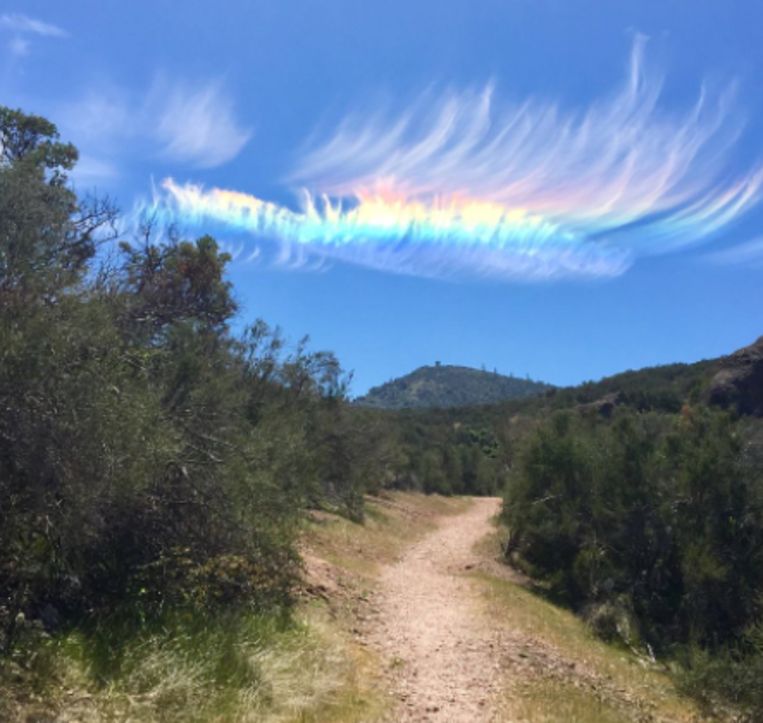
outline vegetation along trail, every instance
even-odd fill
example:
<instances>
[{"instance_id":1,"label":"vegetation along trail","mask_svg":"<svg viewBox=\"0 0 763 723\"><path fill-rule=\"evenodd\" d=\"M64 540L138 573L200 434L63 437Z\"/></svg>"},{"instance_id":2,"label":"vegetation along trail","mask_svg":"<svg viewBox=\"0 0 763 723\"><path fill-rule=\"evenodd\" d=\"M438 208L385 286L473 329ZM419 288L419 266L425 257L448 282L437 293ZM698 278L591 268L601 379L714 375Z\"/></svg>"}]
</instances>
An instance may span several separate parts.
<instances>
[{"instance_id":1,"label":"vegetation along trail","mask_svg":"<svg viewBox=\"0 0 763 723\"><path fill-rule=\"evenodd\" d=\"M495 663L495 629L491 630L479 613L480 601L472 579L465 575L477 562L473 546L491 531L490 519L499 511L500 500L496 498L477 498L463 514L443 518L439 527L405 552L401 559L383 570L380 579L379 615L370 635L370 640L387 661L391 685L400 704L393 716L395 720L487 721L496 718L491 711L492 697L498 692L499 671Z\"/></svg>"}]
</instances>

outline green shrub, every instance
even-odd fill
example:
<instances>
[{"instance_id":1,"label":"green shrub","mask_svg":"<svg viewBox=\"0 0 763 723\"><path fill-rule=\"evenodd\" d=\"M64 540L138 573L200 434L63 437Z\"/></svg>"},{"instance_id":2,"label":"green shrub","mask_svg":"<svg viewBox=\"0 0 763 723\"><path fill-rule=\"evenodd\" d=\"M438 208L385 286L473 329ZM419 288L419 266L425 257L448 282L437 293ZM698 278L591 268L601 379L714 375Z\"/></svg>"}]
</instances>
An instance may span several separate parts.
<instances>
[{"instance_id":1,"label":"green shrub","mask_svg":"<svg viewBox=\"0 0 763 723\"><path fill-rule=\"evenodd\" d=\"M504 510L512 533L510 551L548 584L552 592L578 608L626 600L648 642L658 649L691 642L714 648L740 636L757 617L763 584L760 562L763 554L763 526L760 487L751 470L744 468L734 425L726 415L697 407L675 416L619 412L612 421L559 412L532 437L513 473Z\"/></svg>"},{"instance_id":2,"label":"green shrub","mask_svg":"<svg viewBox=\"0 0 763 723\"><path fill-rule=\"evenodd\" d=\"M145 623L174 609L192 609L201 615L242 608L264 610L288 606L299 568L295 545L300 515L307 505L327 505L360 519L364 485L378 458L345 400L346 380L333 354L308 351L304 342L289 354L280 336L260 321L236 337L229 326L237 307L226 274L228 259L211 237L153 243L149 227L140 242L119 244L108 267L97 266L96 240L112 241L113 210L102 202L81 203L65 178L77 159L76 149L59 141L55 126L43 119L0 107L0 563L0 654L14 648L22 619L39 621L51 631L118 613Z\"/></svg>"}]
</instances>

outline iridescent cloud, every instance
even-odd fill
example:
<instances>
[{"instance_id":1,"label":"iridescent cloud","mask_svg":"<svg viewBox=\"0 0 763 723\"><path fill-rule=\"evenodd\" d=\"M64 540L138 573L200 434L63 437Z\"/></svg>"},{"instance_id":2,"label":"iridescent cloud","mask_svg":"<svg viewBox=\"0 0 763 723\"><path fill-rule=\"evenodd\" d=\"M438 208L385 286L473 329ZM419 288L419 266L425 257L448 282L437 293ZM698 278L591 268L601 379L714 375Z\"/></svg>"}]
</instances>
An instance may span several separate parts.
<instances>
[{"instance_id":1,"label":"iridescent cloud","mask_svg":"<svg viewBox=\"0 0 763 723\"><path fill-rule=\"evenodd\" d=\"M403 114L345 118L328 138L306 149L288 181L300 190L298 204L293 209L241 193L165 180L155 206L170 218L200 225L216 222L280 244L282 257L335 259L396 272L434 276L474 275L535 280L565 277L602 277L622 274L636 258L695 244L718 233L761 199L763 168L760 163L732 176L727 162L743 128L734 108L734 88L715 94L703 87L694 105L680 113L660 108L661 79L644 71L644 38L635 39L627 79L617 92L582 111L566 112L554 103L532 100L516 105L499 103L492 85L479 92L451 92L440 97L424 97Z\"/></svg>"}]
</instances>

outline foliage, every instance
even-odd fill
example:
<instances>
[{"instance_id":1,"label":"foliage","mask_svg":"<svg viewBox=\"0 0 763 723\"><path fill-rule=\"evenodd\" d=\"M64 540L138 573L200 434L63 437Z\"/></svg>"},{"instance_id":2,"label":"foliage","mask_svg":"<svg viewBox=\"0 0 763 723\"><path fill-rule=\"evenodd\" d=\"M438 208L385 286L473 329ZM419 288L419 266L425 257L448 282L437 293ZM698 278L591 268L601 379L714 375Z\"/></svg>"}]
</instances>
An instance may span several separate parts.
<instances>
[{"instance_id":1,"label":"foliage","mask_svg":"<svg viewBox=\"0 0 763 723\"><path fill-rule=\"evenodd\" d=\"M78 198L66 179L78 156L46 119L0 107L0 662L23 656L30 629L38 644L43 629L58 636L82 633L95 646L119 619L136 641L176 615L192 620L242 619L288 608L299 567L295 536L305 507L327 507L360 521L364 493L392 487L450 494L498 494L508 486L506 513L512 529L509 554L609 634L643 639L662 650L680 644L711 652L732 645L725 671L756 670L761 655L749 629L757 623L763 582L763 530L760 470L763 442L759 427L700 406L714 362L646 369L560 391L526 380L456 367L429 367L373 391L357 405L347 404L347 378L332 353L310 351L306 339L290 351L279 332L258 321L237 335L230 330L237 306L225 269L229 260L212 237L156 243L148 230L140 240L121 241L109 266L98 253L99 244L115 241L115 212L107 200ZM118 645L107 644L105 665L118 664ZM708 667L696 663L696 680Z\"/></svg>"},{"instance_id":2,"label":"foliage","mask_svg":"<svg viewBox=\"0 0 763 723\"><path fill-rule=\"evenodd\" d=\"M697 407L677 416L618 414L612 423L560 413L537 432L522 457L508 491L506 513L512 532L510 551L525 561L533 572L548 582L553 592L579 607L615 601L632 609L647 640L655 647L690 641L713 647L742 634L758 612L758 599L763 586L760 564L763 554L763 526L760 482L740 463L739 442L728 416Z\"/></svg>"},{"instance_id":3,"label":"foliage","mask_svg":"<svg viewBox=\"0 0 763 723\"><path fill-rule=\"evenodd\" d=\"M327 720L356 720L358 711L367 711L376 701L358 672L356 660L351 656L338 632L316 611L308 611L298 618L227 611L211 616L184 611L167 614L136 628L130 620L109 618L30 643L27 639L16 654L0 658L0 717L4 720L50 720L62 718L77 720L192 721L236 720L240 721Z\"/></svg>"},{"instance_id":4,"label":"foliage","mask_svg":"<svg viewBox=\"0 0 763 723\"><path fill-rule=\"evenodd\" d=\"M378 412L391 428L387 437L393 452L389 461L390 477L387 481L388 486L404 489L414 489L428 493L487 495L497 494L503 487L506 465L503 447L491 424L478 416L471 420L465 420L461 410L412 410L393 413Z\"/></svg>"},{"instance_id":5,"label":"foliage","mask_svg":"<svg viewBox=\"0 0 763 723\"><path fill-rule=\"evenodd\" d=\"M700 401L711 376L718 366L717 359L689 364L672 364L623 372L596 382L586 382L576 387L551 390L548 394L548 403L553 410L576 405L592 404L609 397L619 406L627 406L639 411L659 411L669 413L678 413L685 402L696 403Z\"/></svg>"},{"instance_id":6,"label":"foliage","mask_svg":"<svg viewBox=\"0 0 763 723\"><path fill-rule=\"evenodd\" d=\"M0 652L13 649L24 620L40 621L51 632L118 612L143 624L175 610L191 609L207 616L217 610L269 610L287 605L300 567L294 542L302 509L326 504L359 518L362 514L363 480L380 473L376 442L366 442L366 424L345 404L345 378L333 354L309 351L304 342L290 353L279 334L259 321L238 337L228 327L237 307L225 271L228 260L211 237L155 243L148 232L139 241L121 242L116 262L98 267L97 241L112 239L113 212L105 202L82 203L69 187L66 175L77 159L76 149L59 141L55 126L42 118L0 108L0 562Z\"/></svg>"},{"instance_id":7,"label":"foliage","mask_svg":"<svg viewBox=\"0 0 763 723\"><path fill-rule=\"evenodd\" d=\"M737 712L743 715L742 720L757 721L763 719L763 628L759 622L750 628L741 641L713 654L696 646L690 648L686 656L679 680L684 691L698 699L711 710L716 707L719 700L732 705Z\"/></svg>"},{"instance_id":8,"label":"foliage","mask_svg":"<svg viewBox=\"0 0 763 723\"><path fill-rule=\"evenodd\" d=\"M755 707L758 685L734 693L733 678L749 679L760 666L760 648L750 643L750 629L759 624L763 583L763 479L743 448L742 426L726 414L703 406L685 407L679 415L618 410L611 419L585 413L557 412L530 437L511 474L504 511L511 532L506 555L545 585L550 593L582 612L599 633L634 646L647 645L659 653L682 656L685 650L694 650L687 677L696 693L701 687Z\"/></svg>"}]
</instances>

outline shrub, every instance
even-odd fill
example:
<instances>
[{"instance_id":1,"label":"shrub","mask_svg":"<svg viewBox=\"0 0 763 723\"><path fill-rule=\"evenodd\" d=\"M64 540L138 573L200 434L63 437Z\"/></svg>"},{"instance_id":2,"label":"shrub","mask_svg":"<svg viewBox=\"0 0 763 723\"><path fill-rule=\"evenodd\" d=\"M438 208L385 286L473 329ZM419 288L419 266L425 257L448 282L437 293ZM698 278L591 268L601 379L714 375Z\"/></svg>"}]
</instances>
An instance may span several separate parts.
<instances>
[{"instance_id":1,"label":"shrub","mask_svg":"<svg viewBox=\"0 0 763 723\"><path fill-rule=\"evenodd\" d=\"M623 605L632 610L648 642L657 649L694 642L712 649L739 637L757 617L763 584L760 563L763 552L763 523L759 484L752 471L744 466L734 424L726 415L697 407L675 416L618 412L612 422L564 413L557 414L531 438L512 476L504 511L512 532L511 553L520 557L533 573L546 581L552 592L576 607Z\"/></svg>"}]
</instances>

